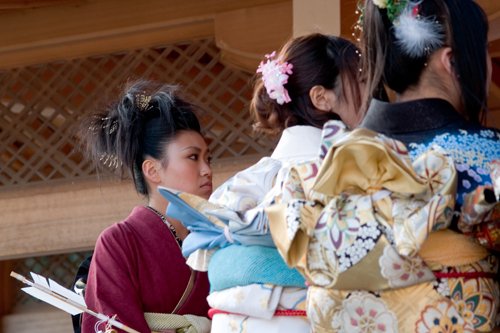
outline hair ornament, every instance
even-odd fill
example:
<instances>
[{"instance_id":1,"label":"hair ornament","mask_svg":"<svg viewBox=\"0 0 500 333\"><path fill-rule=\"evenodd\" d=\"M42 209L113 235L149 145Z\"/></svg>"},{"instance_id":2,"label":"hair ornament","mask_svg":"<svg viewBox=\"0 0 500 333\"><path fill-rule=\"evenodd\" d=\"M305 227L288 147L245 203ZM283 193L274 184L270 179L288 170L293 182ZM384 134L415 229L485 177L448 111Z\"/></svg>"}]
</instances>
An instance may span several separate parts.
<instances>
[{"instance_id":1,"label":"hair ornament","mask_svg":"<svg viewBox=\"0 0 500 333\"><path fill-rule=\"evenodd\" d=\"M408 4L410 2L407 0L373 0L374 5L381 9L386 9L387 11L387 15L390 21L394 23L395 18L401 14Z\"/></svg>"},{"instance_id":2,"label":"hair ornament","mask_svg":"<svg viewBox=\"0 0 500 333\"><path fill-rule=\"evenodd\" d=\"M287 62L281 63L282 57L280 57L270 60L276 56L276 50L271 54L266 54L267 62L265 63L262 61L256 72L258 73L262 73L262 79L267 92L270 98L276 100L278 104L282 105L291 102L291 99L287 90L283 87L287 82L289 77L292 73L293 65Z\"/></svg>"},{"instance_id":3,"label":"hair ornament","mask_svg":"<svg viewBox=\"0 0 500 333\"><path fill-rule=\"evenodd\" d=\"M422 17L419 13L419 2L414 2L410 1L406 7L393 23L393 27L396 40L396 44L400 47L402 52L411 58L417 58L425 56L433 52L444 45L444 39L443 26L433 17Z\"/></svg>"},{"instance_id":4,"label":"hair ornament","mask_svg":"<svg viewBox=\"0 0 500 333\"><path fill-rule=\"evenodd\" d=\"M109 134L111 134L117 130L118 126L118 122L117 120L109 121L113 118L111 117L106 117L94 116L94 118L99 120L103 123L102 125L98 122L92 126L88 128L93 131L95 135L96 134L102 129L109 128Z\"/></svg>"},{"instance_id":5,"label":"hair ornament","mask_svg":"<svg viewBox=\"0 0 500 333\"><path fill-rule=\"evenodd\" d=\"M152 98L152 96L143 94L136 94L135 97L135 102L136 106L139 111L146 111L152 108L149 104Z\"/></svg>"},{"instance_id":6,"label":"hair ornament","mask_svg":"<svg viewBox=\"0 0 500 333\"><path fill-rule=\"evenodd\" d=\"M117 168L122 165L123 165L123 163L118 161L118 158L116 154L113 154L103 153L100 158L100 160L103 164L104 165L110 168L112 167Z\"/></svg>"}]
</instances>

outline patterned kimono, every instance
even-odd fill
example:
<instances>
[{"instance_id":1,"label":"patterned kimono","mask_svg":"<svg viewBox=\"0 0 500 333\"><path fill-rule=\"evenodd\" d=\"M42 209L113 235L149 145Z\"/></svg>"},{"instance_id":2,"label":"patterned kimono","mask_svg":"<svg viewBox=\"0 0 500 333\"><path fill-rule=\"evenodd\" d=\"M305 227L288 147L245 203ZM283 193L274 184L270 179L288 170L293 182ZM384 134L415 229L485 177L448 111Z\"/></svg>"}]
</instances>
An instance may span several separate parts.
<instances>
[{"instance_id":1,"label":"patterned kimono","mask_svg":"<svg viewBox=\"0 0 500 333\"><path fill-rule=\"evenodd\" d=\"M192 231L183 242L183 253L188 259L188 265L199 271L208 271L211 293L207 299L211 308L209 314L212 318L212 331L219 333L229 332L304 333L310 332L310 325L305 313L305 303L307 291L304 278L294 269L287 267L274 246L264 208L270 205L281 189L280 181L293 163L309 160L317 156L323 130L309 126L294 126L285 130L275 150L270 158L266 157L253 166L239 173L216 190L210 198L210 202L189 194L167 189L160 189L160 193L170 201L166 214L181 221Z\"/></svg>"},{"instance_id":2,"label":"patterned kimono","mask_svg":"<svg viewBox=\"0 0 500 333\"><path fill-rule=\"evenodd\" d=\"M487 163L500 156L500 148L495 132L466 123L447 102L439 100L426 100L408 103L404 109L398 104L389 104L375 101L362 125L403 139L410 148L409 155L403 143L364 129L347 134L341 124L330 123L325 126L324 139L330 140L331 148L324 158L293 166L276 203L267 209L272 236L281 255L290 266L296 266L309 282L307 313L315 332L487 332L492 330L498 321L499 289L495 276L498 269L497 259L489 254L486 247L494 248L498 197L492 185ZM458 226L452 221L457 214L460 218L459 227L462 232L451 231ZM455 198L459 206L465 202L461 213L454 213ZM487 186L470 193L478 184ZM490 227L478 229L479 224ZM424 118L412 119L416 114Z\"/></svg>"}]
</instances>

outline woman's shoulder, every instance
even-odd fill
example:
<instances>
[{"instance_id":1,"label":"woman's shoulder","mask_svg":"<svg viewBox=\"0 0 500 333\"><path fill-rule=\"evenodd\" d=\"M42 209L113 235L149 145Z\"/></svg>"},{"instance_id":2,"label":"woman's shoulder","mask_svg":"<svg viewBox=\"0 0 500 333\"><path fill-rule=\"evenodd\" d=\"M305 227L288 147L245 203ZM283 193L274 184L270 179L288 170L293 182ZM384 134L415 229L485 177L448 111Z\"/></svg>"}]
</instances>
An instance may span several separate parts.
<instances>
[{"instance_id":1,"label":"woman's shoulder","mask_svg":"<svg viewBox=\"0 0 500 333\"><path fill-rule=\"evenodd\" d=\"M154 232L150 226L157 224L159 217L147 208L142 206L136 206L128 217L127 217L122 221L115 223L104 230L99 237L99 241L110 241L112 240L122 242L126 239L127 241L145 233Z\"/></svg>"}]
</instances>

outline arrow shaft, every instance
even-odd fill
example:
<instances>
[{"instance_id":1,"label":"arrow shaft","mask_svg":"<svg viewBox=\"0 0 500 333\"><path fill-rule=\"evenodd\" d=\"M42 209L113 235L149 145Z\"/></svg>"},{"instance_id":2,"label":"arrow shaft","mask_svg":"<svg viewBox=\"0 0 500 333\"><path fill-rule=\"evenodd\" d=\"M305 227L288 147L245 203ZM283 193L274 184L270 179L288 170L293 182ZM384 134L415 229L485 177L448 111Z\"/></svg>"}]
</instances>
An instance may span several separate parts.
<instances>
[{"instance_id":1,"label":"arrow shaft","mask_svg":"<svg viewBox=\"0 0 500 333\"><path fill-rule=\"evenodd\" d=\"M31 281L19 274L11 271L11 276L22 282L47 294L76 308L93 316L101 320L105 320L110 324L127 332L132 333L141 333L109 317L105 315L95 312L80 304L64 296L57 293L46 287Z\"/></svg>"}]
</instances>

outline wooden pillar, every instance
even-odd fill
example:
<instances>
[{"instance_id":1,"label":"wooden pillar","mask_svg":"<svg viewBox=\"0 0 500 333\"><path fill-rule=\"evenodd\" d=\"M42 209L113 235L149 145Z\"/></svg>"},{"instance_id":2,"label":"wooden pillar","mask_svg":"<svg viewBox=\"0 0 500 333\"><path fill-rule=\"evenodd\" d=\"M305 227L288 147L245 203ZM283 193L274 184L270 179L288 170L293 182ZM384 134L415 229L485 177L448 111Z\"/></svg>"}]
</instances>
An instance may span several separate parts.
<instances>
[{"instance_id":1,"label":"wooden pillar","mask_svg":"<svg viewBox=\"0 0 500 333\"><path fill-rule=\"evenodd\" d=\"M328 34L336 36L340 36L341 32L341 0L293 0L293 36L296 37L316 32Z\"/></svg>"},{"instance_id":2,"label":"wooden pillar","mask_svg":"<svg viewBox=\"0 0 500 333\"><path fill-rule=\"evenodd\" d=\"M13 268L13 264L11 260L5 260L0 262L0 317L10 314L12 311L12 305L14 302L14 295L13 291L15 287L14 284L15 280L9 276Z\"/></svg>"}]
</instances>

